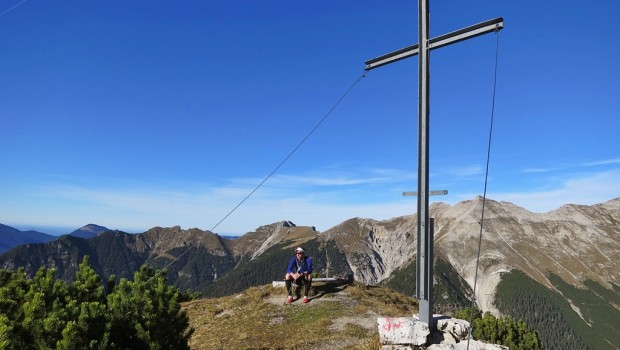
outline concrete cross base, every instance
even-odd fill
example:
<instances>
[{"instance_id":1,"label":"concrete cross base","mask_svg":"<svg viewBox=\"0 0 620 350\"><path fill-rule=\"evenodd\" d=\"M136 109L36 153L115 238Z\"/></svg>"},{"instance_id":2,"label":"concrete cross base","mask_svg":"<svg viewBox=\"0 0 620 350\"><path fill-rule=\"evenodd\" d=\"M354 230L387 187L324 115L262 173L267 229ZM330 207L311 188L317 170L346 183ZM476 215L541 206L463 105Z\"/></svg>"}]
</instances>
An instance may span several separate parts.
<instances>
[{"instance_id":1,"label":"concrete cross base","mask_svg":"<svg viewBox=\"0 0 620 350\"><path fill-rule=\"evenodd\" d=\"M467 349L467 339L470 329L470 325L468 321L448 317L440 315L433 315L433 321L436 331L431 332L428 326L425 322L421 322L416 316L410 317L381 317L377 319L380 339L382 346L382 350L413 350L422 348L430 350L439 350L450 349L454 350ZM485 343L471 339L469 342L469 350L508 350L508 347L492 344Z\"/></svg>"},{"instance_id":2,"label":"concrete cross base","mask_svg":"<svg viewBox=\"0 0 620 350\"><path fill-rule=\"evenodd\" d=\"M377 319L380 339L383 345L396 345L409 346L414 345L419 346L427 344L427 338L430 332L428 325L408 317L399 317L395 318L389 317L381 317Z\"/></svg>"}]
</instances>

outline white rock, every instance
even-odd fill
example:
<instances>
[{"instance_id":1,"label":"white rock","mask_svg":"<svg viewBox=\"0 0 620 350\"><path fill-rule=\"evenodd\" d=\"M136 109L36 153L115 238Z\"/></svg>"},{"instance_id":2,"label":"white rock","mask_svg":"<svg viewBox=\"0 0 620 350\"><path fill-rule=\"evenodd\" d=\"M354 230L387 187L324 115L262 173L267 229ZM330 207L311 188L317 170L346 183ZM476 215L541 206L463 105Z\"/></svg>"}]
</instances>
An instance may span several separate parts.
<instances>
[{"instance_id":1,"label":"white rock","mask_svg":"<svg viewBox=\"0 0 620 350\"><path fill-rule=\"evenodd\" d=\"M427 344L427 338L430 333L429 326L422 322L416 321L412 318L408 317L398 317L394 318L390 317L377 317L379 334L382 344L387 345L410 345L419 346Z\"/></svg>"},{"instance_id":2,"label":"white rock","mask_svg":"<svg viewBox=\"0 0 620 350\"><path fill-rule=\"evenodd\" d=\"M414 350L411 346L399 345L383 345L381 349L382 350Z\"/></svg>"},{"instance_id":3,"label":"white rock","mask_svg":"<svg viewBox=\"0 0 620 350\"><path fill-rule=\"evenodd\" d=\"M464 340L466 340L469 334L470 326L469 322L464 320L451 318L437 318L437 330L444 333L448 333L452 335L457 342Z\"/></svg>"},{"instance_id":4,"label":"white rock","mask_svg":"<svg viewBox=\"0 0 620 350\"><path fill-rule=\"evenodd\" d=\"M509 347L499 345L483 343L475 340L471 340L469 346L469 350L509 350ZM459 343L453 344L434 344L427 347L427 350L464 350L468 349L467 344L467 340Z\"/></svg>"},{"instance_id":5,"label":"white rock","mask_svg":"<svg viewBox=\"0 0 620 350\"><path fill-rule=\"evenodd\" d=\"M431 334L428 325L420 321L415 315L412 317L383 317L377 318L380 340L382 344L382 350L403 350L416 349L421 346L429 350L510 350L505 346L485 343L471 339L468 348L467 339L469 334L470 326L468 321L438 315L434 315L434 321L436 325L436 330Z\"/></svg>"}]
</instances>

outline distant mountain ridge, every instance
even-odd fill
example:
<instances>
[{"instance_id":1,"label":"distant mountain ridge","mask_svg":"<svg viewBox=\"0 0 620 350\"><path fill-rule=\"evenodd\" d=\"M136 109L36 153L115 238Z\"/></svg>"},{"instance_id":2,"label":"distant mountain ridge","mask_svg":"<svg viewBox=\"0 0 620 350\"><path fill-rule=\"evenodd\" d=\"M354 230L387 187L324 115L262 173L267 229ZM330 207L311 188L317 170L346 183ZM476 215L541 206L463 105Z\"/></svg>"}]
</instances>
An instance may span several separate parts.
<instances>
[{"instance_id":1,"label":"distant mountain ridge","mask_svg":"<svg viewBox=\"0 0 620 350\"><path fill-rule=\"evenodd\" d=\"M0 224L0 254L1 254L17 246L30 243L45 243L55 240L61 236L52 235L34 230L22 231L6 225ZM88 224L68 234L70 235L82 238L91 238L102 232L108 231L109 229L105 227L93 224Z\"/></svg>"},{"instance_id":2,"label":"distant mountain ridge","mask_svg":"<svg viewBox=\"0 0 620 350\"><path fill-rule=\"evenodd\" d=\"M322 276L353 276L356 281L371 285L382 283L412 295L415 289L415 266L417 218L414 214L381 221L355 217L323 232L316 232L313 227L299 227L288 221L265 225L236 239L227 239L211 232L193 229L155 227L141 234L107 231L86 240L66 235L51 243L23 245L0 256L0 267L13 269L21 266L33 272L40 266L55 267L62 278L71 279L82 256L89 255L94 269L103 276L129 277L140 265L147 263L157 268L166 268L171 282L182 288L189 288L209 296L229 295L251 286L262 285L283 277L286 264L296 246L303 245L316 262L316 271ZM536 317L531 310L540 310L543 305L559 315L561 331L533 318L530 322L550 339L562 339L568 331L577 349L583 344L602 349L620 346L620 245L620 197L607 202L590 206L566 205L549 213L535 214L510 203L486 200L480 264L475 298L480 308L498 314L509 312L522 317ZM472 298L482 206L482 197L454 204L435 203L430 206L430 216L435 218L435 307L443 313L467 305ZM607 312L599 312L591 305L605 305ZM598 334L599 329L609 330L609 334Z\"/></svg>"},{"instance_id":3,"label":"distant mountain ridge","mask_svg":"<svg viewBox=\"0 0 620 350\"><path fill-rule=\"evenodd\" d=\"M6 225L0 224L0 254L5 252L16 246L28 243L44 243L56 239L57 237L41 232L31 230L25 231L21 231L15 228Z\"/></svg>"},{"instance_id":4,"label":"distant mountain ridge","mask_svg":"<svg viewBox=\"0 0 620 350\"><path fill-rule=\"evenodd\" d=\"M86 239L94 237L101 233L109 230L108 228L94 224L88 224L84 226L68 234L70 234L70 235Z\"/></svg>"}]
</instances>

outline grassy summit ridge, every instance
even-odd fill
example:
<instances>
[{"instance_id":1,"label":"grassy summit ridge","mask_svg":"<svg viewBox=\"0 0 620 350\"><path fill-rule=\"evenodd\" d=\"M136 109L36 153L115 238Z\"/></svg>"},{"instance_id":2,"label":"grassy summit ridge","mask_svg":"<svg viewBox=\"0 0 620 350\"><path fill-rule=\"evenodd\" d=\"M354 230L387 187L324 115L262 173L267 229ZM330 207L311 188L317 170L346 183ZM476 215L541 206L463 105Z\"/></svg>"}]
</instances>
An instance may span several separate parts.
<instances>
[{"instance_id":1,"label":"grassy summit ridge","mask_svg":"<svg viewBox=\"0 0 620 350\"><path fill-rule=\"evenodd\" d=\"M311 349L323 348L356 349L380 349L376 321L377 317L389 315L394 317L409 316L417 312L417 303L412 298L383 287L369 287L355 284L336 287L318 284L313 289L314 294L309 304L303 304L300 300L285 306L286 291L281 288L274 288L268 285L250 288L236 295L218 298L196 300L183 305L190 318L190 325L196 330L190 341L191 349L276 349L280 348Z\"/></svg>"}]
</instances>

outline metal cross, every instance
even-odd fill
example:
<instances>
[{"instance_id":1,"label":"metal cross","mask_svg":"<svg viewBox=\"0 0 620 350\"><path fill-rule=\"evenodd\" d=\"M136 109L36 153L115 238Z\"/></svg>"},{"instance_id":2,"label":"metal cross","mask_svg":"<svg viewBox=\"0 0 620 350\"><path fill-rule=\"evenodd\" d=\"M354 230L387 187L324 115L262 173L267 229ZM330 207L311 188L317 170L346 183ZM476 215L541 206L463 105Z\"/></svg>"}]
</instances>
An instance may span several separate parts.
<instances>
[{"instance_id":1,"label":"metal cross","mask_svg":"<svg viewBox=\"0 0 620 350\"><path fill-rule=\"evenodd\" d=\"M478 36L503 29L503 18L497 18L455 31L429 40L429 0L419 0L418 18L419 22L419 43L370 60L366 61L366 71L419 54L419 68L418 100L419 104L418 125L418 170L417 235L418 241L416 295L419 302L419 320L428 324L429 328L434 328L433 322L432 287L433 280L432 271L432 258L433 254L432 237L433 231L428 212L429 202L429 187L428 183L429 173L429 129L430 51L448 45Z\"/></svg>"}]
</instances>

